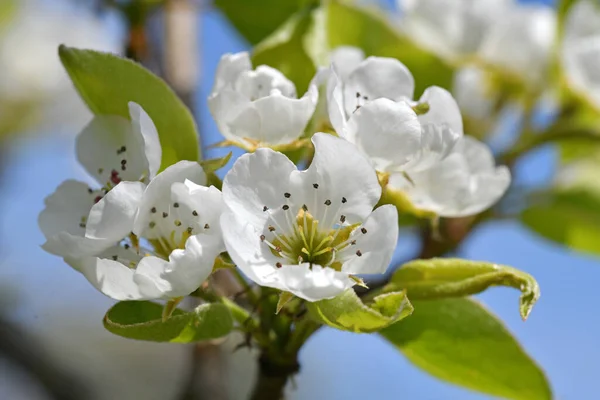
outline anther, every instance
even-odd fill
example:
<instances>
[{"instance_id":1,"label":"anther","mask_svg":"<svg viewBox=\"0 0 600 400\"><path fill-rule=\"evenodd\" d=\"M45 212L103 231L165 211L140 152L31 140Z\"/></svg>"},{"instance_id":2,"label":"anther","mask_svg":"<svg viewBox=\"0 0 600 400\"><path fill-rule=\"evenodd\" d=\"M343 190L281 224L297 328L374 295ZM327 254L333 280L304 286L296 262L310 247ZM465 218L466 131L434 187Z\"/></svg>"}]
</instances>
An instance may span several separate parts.
<instances>
[{"instance_id":1,"label":"anther","mask_svg":"<svg viewBox=\"0 0 600 400\"><path fill-rule=\"evenodd\" d=\"M195 210L193 210L192 213L193 216L198 216L198 212Z\"/></svg>"},{"instance_id":2,"label":"anther","mask_svg":"<svg viewBox=\"0 0 600 400\"><path fill-rule=\"evenodd\" d=\"M126 170L126 166L124 165L122 165L121 168L122 171L125 171Z\"/></svg>"},{"instance_id":3,"label":"anther","mask_svg":"<svg viewBox=\"0 0 600 400\"><path fill-rule=\"evenodd\" d=\"M365 234L367 233L367 229L363 227L362 229L361 227L361 231L364 235Z\"/></svg>"},{"instance_id":4,"label":"anther","mask_svg":"<svg viewBox=\"0 0 600 400\"><path fill-rule=\"evenodd\" d=\"M124 160L121 160L121 165L123 165L127 164L127 160L126 159L122 159Z\"/></svg>"},{"instance_id":5,"label":"anther","mask_svg":"<svg viewBox=\"0 0 600 400\"><path fill-rule=\"evenodd\" d=\"M328 199L323 203L328 206L331 205L331 200Z\"/></svg>"},{"instance_id":6,"label":"anther","mask_svg":"<svg viewBox=\"0 0 600 400\"><path fill-rule=\"evenodd\" d=\"M362 252L359 250L357 250L356 253L357 256L360 257L362 256Z\"/></svg>"},{"instance_id":7,"label":"anther","mask_svg":"<svg viewBox=\"0 0 600 400\"><path fill-rule=\"evenodd\" d=\"M262 243L266 238L266 236L264 235L260 235L260 239Z\"/></svg>"},{"instance_id":8,"label":"anther","mask_svg":"<svg viewBox=\"0 0 600 400\"><path fill-rule=\"evenodd\" d=\"M101 174L105 171L104 170L103 168L99 168L98 171L99 174Z\"/></svg>"},{"instance_id":9,"label":"anther","mask_svg":"<svg viewBox=\"0 0 600 400\"><path fill-rule=\"evenodd\" d=\"M340 222L343 223L346 221L346 217L345 215L341 215L340 218Z\"/></svg>"},{"instance_id":10,"label":"anther","mask_svg":"<svg viewBox=\"0 0 600 400\"><path fill-rule=\"evenodd\" d=\"M289 208L289 206L287 205L283 205L282 209L287 211Z\"/></svg>"},{"instance_id":11,"label":"anther","mask_svg":"<svg viewBox=\"0 0 600 400\"><path fill-rule=\"evenodd\" d=\"M314 183L313 186L315 189L318 189L319 185L316 183Z\"/></svg>"},{"instance_id":12,"label":"anther","mask_svg":"<svg viewBox=\"0 0 600 400\"><path fill-rule=\"evenodd\" d=\"M263 207L263 212L266 212L268 209L268 207L266 206Z\"/></svg>"},{"instance_id":13,"label":"anther","mask_svg":"<svg viewBox=\"0 0 600 400\"><path fill-rule=\"evenodd\" d=\"M269 226L268 229L271 233L272 232L276 230L277 229L273 226Z\"/></svg>"},{"instance_id":14,"label":"anther","mask_svg":"<svg viewBox=\"0 0 600 400\"><path fill-rule=\"evenodd\" d=\"M88 188L88 193L91 193L89 194L93 193L93 190L91 188Z\"/></svg>"},{"instance_id":15,"label":"anther","mask_svg":"<svg viewBox=\"0 0 600 400\"><path fill-rule=\"evenodd\" d=\"M113 255L112 258L115 262L116 261L118 260L118 256L117 255Z\"/></svg>"},{"instance_id":16,"label":"anther","mask_svg":"<svg viewBox=\"0 0 600 400\"><path fill-rule=\"evenodd\" d=\"M175 220L174 222L175 226L179 227L180 225L181 227L182 223L180 220Z\"/></svg>"},{"instance_id":17,"label":"anther","mask_svg":"<svg viewBox=\"0 0 600 400\"><path fill-rule=\"evenodd\" d=\"M353 240L349 243L352 245L356 245L356 240Z\"/></svg>"},{"instance_id":18,"label":"anther","mask_svg":"<svg viewBox=\"0 0 600 400\"><path fill-rule=\"evenodd\" d=\"M290 198L291 196L291 194L286 192L285 194L284 192L284 197L286 198Z\"/></svg>"},{"instance_id":19,"label":"anther","mask_svg":"<svg viewBox=\"0 0 600 400\"><path fill-rule=\"evenodd\" d=\"M179 203L175 202L173 205L174 208L179 208Z\"/></svg>"},{"instance_id":20,"label":"anther","mask_svg":"<svg viewBox=\"0 0 600 400\"><path fill-rule=\"evenodd\" d=\"M356 98L360 98L360 96L361 96L359 92L356 92Z\"/></svg>"},{"instance_id":21,"label":"anther","mask_svg":"<svg viewBox=\"0 0 600 400\"><path fill-rule=\"evenodd\" d=\"M102 198L102 196L98 196L94 199L94 203L98 203Z\"/></svg>"},{"instance_id":22,"label":"anther","mask_svg":"<svg viewBox=\"0 0 600 400\"><path fill-rule=\"evenodd\" d=\"M124 244L124 249L128 250L130 247L130 245L128 244Z\"/></svg>"},{"instance_id":23,"label":"anther","mask_svg":"<svg viewBox=\"0 0 600 400\"><path fill-rule=\"evenodd\" d=\"M306 204L303 204L302 208L306 213L308 210L308 206L307 208Z\"/></svg>"},{"instance_id":24,"label":"anther","mask_svg":"<svg viewBox=\"0 0 600 400\"><path fill-rule=\"evenodd\" d=\"M86 228L86 224L84 223L80 223L79 226L81 228Z\"/></svg>"},{"instance_id":25,"label":"anther","mask_svg":"<svg viewBox=\"0 0 600 400\"><path fill-rule=\"evenodd\" d=\"M156 213L157 211L156 207L152 207L150 211L152 212L150 213Z\"/></svg>"},{"instance_id":26,"label":"anther","mask_svg":"<svg viewBox=\"0 0 600 400\"><path fill-rule=\"evenodd\" d=\"M348 200L344 197L343 196L341 201L344 205L347 201Z\"/></svg>"},{"instance_id":27,"label":"anther","mask_svg":"<svg viewBox=\"0 0 600 400\"><path fill-rule=\"evenodd\" d=\"M365 100L368 100L368 96L363 96L364 101Z\"/></svg>"},{"instance_id":28,"label":"anther","mask_svg":"<svg viewBox=\"0 0 600 400\"><path fill-rule=\"evenodd\" d=\"M163 212L162 215L163 218L167 218L169 214L167 212Z\"/></svg>"},{"instance_id":29,"label":"anther","mask_svg":"<svg viewBox=\"0 0 600 400\"><path fill-rule=\"evenodd\" d=\"M282 250L280 246L275 246L275 250L277 253L281 253Z\"/></svg>"},{"instance_id":30,"label":"anther","mask_svg":"<svg viewBox=\"0 0 600 400\"><path fill-rule=\"evenodd\" d=\"M210 226L207 222L204 226L204 229L209 229L210 227Z\"/></svg>"},{"instance_id":31,"label":"anther","mask_svg":"<svg viewBox=\"0 0 600 400\"><path fill-rule=\"evenodd\" d=\"M188 234L192 234L193 230L193 229L192 227L188 227L186 230Z\"/></svg>"},{"instance_id":32,"label":"anther","mask_svg":"<svg viewBox=\"0 0 600 400\"><path fill-rule=\"evenodd\" d=\"M277 268L282 268L282 264L279 262L277 262L276 265Z\"/></svg>"},{"instance_id":33,"label":"anther","mask_svg":"<svg viewBox=\"0 0 600 400\"><path fill-rule=\"evenodd\" d=\"M126 150L126 146L122 146L120 149L121 152L126 152L127 148Z\"/></svg>"},{"instance_id":34,"label":"anther","mask_svg":"<svg viewBox=\"0 0 600 400\"><path fill-rule=\"evenodd\" d=\"M149 224L150 229L151 228L154 228L156 225L157 224L153 221L152 220Z\"/></svg>"}]
</instances>

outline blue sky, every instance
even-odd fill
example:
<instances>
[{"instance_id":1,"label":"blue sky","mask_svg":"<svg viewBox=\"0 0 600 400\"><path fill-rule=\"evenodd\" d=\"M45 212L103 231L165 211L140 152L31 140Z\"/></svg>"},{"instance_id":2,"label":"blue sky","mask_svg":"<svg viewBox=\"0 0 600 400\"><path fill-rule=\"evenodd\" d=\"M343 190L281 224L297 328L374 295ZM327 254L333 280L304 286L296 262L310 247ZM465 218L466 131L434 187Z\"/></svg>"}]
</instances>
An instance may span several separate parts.
<instances>
[{"instance_id":1,"label":"blue sky","mask_svg":"<svg viewBox=\"0 0 600 400\"><path fill-rule=\"evenodd\" d=\"M557 399L593 399L597 394L597 372L600 368L600 351L597 345L600 331L597 313L598 296L596 286L600 279L600 260L568 251L530 233L516 222L507 221L482 226L470 238L460 252L460 256L511 265L535 275L542 288L542 296L527 322L522 322L518 313L518 291L500 288L490 290L480 297L506 324L532 356L545 370L551 382ZM74 310L82 322L102 331L101 318L111 302L95 291L84 279L56 258L45 253L38 247L44 240L37 227L37 216L43 205L43 199L63 180L69 178L86 179L83 171L77 164L73 150L73 135L48 133L44 136L18 141L10 152L0 199L0 279L0 301L9 305L15 318L29 329L44 331L46 323L59 317L56 313ZM484 399L488 397L443 383L412 367L399 353L377 336L359 335L324 329L311 339L301 355L303 369L297 380L298 388L291 397L295 399L313 398L318 393L320 398L336 400L360 398L429 400L440 399ZM218 142L220 137L206 106L206 99L219 58L223 53L244 50L246 45L216 12L208 12L202 18L202 81L199 96L199 124L205 143ZM555 154L550 149L541 149L519 163L518 177L528 182L543 182L550 176ZM406 237L402 247L407 252L415 245L414 238ZM216 149L209 152L210 157L225 154L225 150Z\"/></svg>"}]
</instances>

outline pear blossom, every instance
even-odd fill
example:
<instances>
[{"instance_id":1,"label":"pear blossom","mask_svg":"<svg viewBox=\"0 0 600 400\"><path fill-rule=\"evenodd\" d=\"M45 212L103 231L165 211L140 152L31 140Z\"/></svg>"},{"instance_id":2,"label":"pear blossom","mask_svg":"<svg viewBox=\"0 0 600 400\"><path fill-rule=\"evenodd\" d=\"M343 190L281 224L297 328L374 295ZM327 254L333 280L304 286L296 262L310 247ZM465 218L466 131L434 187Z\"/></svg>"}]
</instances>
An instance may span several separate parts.
<instances>
[{"instance_id":1,"label":"pear blossom","mask_svg":"<svg viewBox=\"0 0 600 400\"><path fill-rule=\"evenodd\" d=\"M109 229L98 232L91 232L87 222L106 206L106 202L120 193L111 194L111 190L123 181L128 181L132 190L140 192L148 181L155 176L160 166L162 152L157 131L151 119L137 103L129 103L130 120L123 117L112 115L98 115L86 126L78 136L76 142L77 157L89 174L96 179L99 184L95 189L85 183L73 180L68 180L61 184L54 193L45 200L45 207L39 217L39 225L47 240L42 247L48 252L64 257L76 257L95 254L109 247L132 230L127 224L116 224L113 229ZM122 222L127 220L132 221L137 208L129 203L122 211Z\"/></svg>"},{"instance_id":2,"label":"pear blossom","mask_svg":"<svg viewBox=\"0 0 600 400\"><path fill-rule=\"evenodd\" d=\"M133 206L136 210L135 217L120 223L128 228L130 233L96 256L65 258L69 264L84 275L93 286L106 295L118 300L171 299L191 294L211 274L216 257L225 249L219 224L222 207L222 194L214 186L206 187L206 175L198 162L180 161L166 169L155 177L144 190L131 190L132 182L122 182L106 196L105 206L96 217L88 221L88 233L93 232L104 236L104 232L112 230L124 219L123 210ZM148 242L153 249L144 246Z\"/></svg>"},{"instance_id":3,"label":"pear blossom","mask_svg":"<svg viewBox=\"0 0 600 400\"><path fill-rule=\"evenodd\" d=\"M408 174L392 174L389 179L388 190L397 190L402 191L415 207L422 210L430 211L442 217L460 217L474 215L488 208L499 200L508 188L511 179L509 169L504 166L496 167L493 155L487 145L471 137L465 136L459 142L448 157L426 170Z\"/></svg>"},{"instance_id":4,"label":"pear blossom","mask_svg":"<svg viewBox=\"0 0 600 400\"><path fill-rule=\"evenodd\" d=\"M330 120L338 135L355 144L359 150L371 160L377 171L388 173L423 169L444 158L463 134L462 118L458 106L450 93L444 89L436 86L427 88L417 103L412 100L414 89L414 79L406 66L396 59L380 57L368 57L360 62L351 72L344 72L345 80L337 72L335 62L332 68L328 83L328 107Z\"/></svg>"},{"instance_id":5,"label":"pear blossom","mask_svg":"<svg viewBox=\"0 0 600 400\"><path fill-rule=\"evenodd\" d=\"M453 59L467 57L477 52L490 27L496 20L501 19L506 11L512 4L513 0L398 0L398 5L402 14L401 27L409 36L422 45L447 58Z\"/></svg>"},{"instance_id":6,"label":"pear blossom","mask_svg":"<svg viewBox=\"0 0 600 400\"><path fill-rule=\"evenodd\" d=\"M324 133L316 133L312 139L315 149L315 155L308 169L301 171L284 155L270 149L259 149L238 159L223 181L223 199L225 206L221 221L225 245L232 259L248 278L261 285L289 292L310 302L333 297L361 281L354 274L372 274L385 272L393 254L398 238L397 211L393 206L386 205L373 210L381 195L381 189L376 174L369 161L349 142Z\"/></svg>"},{"instance_id":7,"label":"pear blossom","mask_svg":"<svg viewBox=\"0 0 600 400\"><path fill-rule=\"evenodd\" d=\"M485 120L492 114L495 101L495 94L491 87L486 75L486 71L482 68L474 66L467 66L457 70L454 75L453 88L452 92L463 115L478 120Z\"/></svg>"},{"instance_id":8,"label":"pear blossom","mask_svg":"<svg viewBox=\"0 0 600 400\"><path fill-rule=\"evenodd\" d=\"M228 142L249 150L253 150L259 147L272 147L288 145L298 140L313 115L319 96L317 86L311 83L307 92L301 98L297 98L295 85L278 70L262 64L253 70L248 52L223 55L217 69L214 86L208 100L209 109L221 132Z\"/></svg>"},{"instance_id":9,"label":"pear blossom","mask_svg":"<svg viewBox=\"0 0 600 400\"><path fill-rule=\"evenodd\" d=\"M565 32L562 45L561 56L565 74L567 80L572 87L591 101L600 109L600 7L593 1L581 0L572 6L566 19L565 26Z\"/></svg>"},{"instance_id":10,"label":"pear blossom","mask_svg":"<svg viewBox=\"0 0 600 400\"><path fill-rule=\"evenodd\" d=\"M526 80L539 85L543 83L546 75L555 39L557 26L557 18L555 10L548 6L532 4L519 4L515 3L507 12L492 25L482 42L479 51L479 56L488 64L508 70Z\"/></svg>"}]
</instances>

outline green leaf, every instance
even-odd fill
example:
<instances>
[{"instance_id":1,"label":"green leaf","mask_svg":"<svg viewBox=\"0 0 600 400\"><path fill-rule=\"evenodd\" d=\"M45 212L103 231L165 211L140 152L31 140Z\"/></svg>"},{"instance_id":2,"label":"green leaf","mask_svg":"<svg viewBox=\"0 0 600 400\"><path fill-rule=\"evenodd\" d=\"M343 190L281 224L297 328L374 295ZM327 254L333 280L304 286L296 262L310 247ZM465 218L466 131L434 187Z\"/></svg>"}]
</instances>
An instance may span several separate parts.
<instances>
[{"instance_id":1,"label":"green leaf","mask_svg":"<svg viewBox=\"0 0 600 400\"><path fill-rule=\"evenodd\" d=\"M531 205L521 213L521 222L536 233L546 238L575 250L597 254L600 254L600 194L584 189L560 189L547 194L541 201Z\"/></svg>"},{"instance_id":2,"label":"green leaf","mask_svg":"<svg viewBox=\"0 0 600 400\"><path fill-rule=\"evenodd\" d=\"M152 119L157 128L163 152L161 170L181 160L197 161L199 156L198 136L195 122L189 110L165 82L135 62L111 54L94 51L71 48L61 45L59 49L59 54L62 62L83 100L94 114L118 115L129 118L128 102L132 101L142 106Z\"/></svg>"},{"instance_id":3,"label":"green leaf","mask_svg":"<svg viewBox=\"0 0 600 400\"><path fill-rule=\"evenodd\" d=\"M552 398L551 390L544 374L536 364L526 353L498 319L475 301L467 298L414 301L415 311L412 316L383 330L381 334L405 355L413 364L438 378L454 384L491 395L516 400L548 400Z\"/></svg>"},{"instance_id":4,"label":"green leaf","mask_svg":"<svg viewBox=\"0 0 600 400\"><path fill-rule=\"evenodd\" d=\"M211 159L200 161L201 166L202 166L205 173L208 174L212 173L224 167L228 163L232 156L232 152L229 152L226 156L219 158Z\"/></svg>"},{"instance_id":5,"label":"green leaf","mask_svg":"<svg viewBox=\"0 0 600 400\"><path fill-rule=\"evenodd\" d=\"M311 4L317 4L318 0L214 0L214 4L229 20L242 36L252 44L256 44L271 34L292 15L298 11Z\"/></svg>"},{"instance_id":6,"label":"green leaf","mask_svg":"<svg viewBox=\"0 0 600 400\"><path fill-rule=\"evenodd\" d=\"M406 290L407 294L411 300L434 299L453 297L462 297L482 292L491 286L507 286L515 288L522 292L520 299L520 315L525 321L540 295L540 290L536 281L531 275L511 267L487 262L458 259L435 259L417 260L405 264L394 273L390 282L383 290L384 292L391 291Z\"/></svg>"},{"instance_id":7,"label":"green leaf","mask_svg":"<svg viewBox=\"0 0 600 400\"><path fill-rule=\"evenodd\" d=\"M233 320L231 314L226 306L219 303L205 304L201 305L191 312L187 313L179 309L175 309L170 317L166 321L162 321L163 305L146 301L123 301L114 305L106 314L103 321L105 328L116 335L132 339L160 342L166 342L187 343L215 339L226 335L233 329Z\"/></svg>"},{"instance_id":8,"label":"green leaf","mask_svg":"<svg viewBox=\"0 0 600 400\"><path fill-rule=\"evenodd\" d=\"M348 4L342 4L333 0L327 7L327 29L329 37L329 45L331 49L343 45L350 45L362 48L367 56L371 55L397 58L407 66L415 78L416 89L414 95L419 96L427 86L436 85L449 89L452 83L453 75L453 69L439 57L414 44L411 40L392 27L384 16L368 10Z\"/></svg>"},{"instance_id":9,"label":"green leaf","mask_svg":"<svg viewBox=\"0 0 600 400\"><path fill-rule=\"evenodd\" d=\"M254 66L263 65L267 65L277 69L281 72L296 85L297 93L301 96L307 89L316 72L315 63L305 46L305 41L314 24L314 13L309 10L303 10L293 15L279 28L255 47L253 51L252 59Z\"/></svg>"},{"instance_id":10,"label":"green leaf","mask_svg":"<svg viewBox=\"0 0 600 400\"><path fill-rule=\"evenodd\" d=\"M361 333L368 333L378 331L410 315L413 309L404 292L393 292L380 295L374 298L372 304L365 305L351 288L334 298L315 302L308 302L307 307L312 317L321 322L337 329Z\"/></svg>"}]
</instances>

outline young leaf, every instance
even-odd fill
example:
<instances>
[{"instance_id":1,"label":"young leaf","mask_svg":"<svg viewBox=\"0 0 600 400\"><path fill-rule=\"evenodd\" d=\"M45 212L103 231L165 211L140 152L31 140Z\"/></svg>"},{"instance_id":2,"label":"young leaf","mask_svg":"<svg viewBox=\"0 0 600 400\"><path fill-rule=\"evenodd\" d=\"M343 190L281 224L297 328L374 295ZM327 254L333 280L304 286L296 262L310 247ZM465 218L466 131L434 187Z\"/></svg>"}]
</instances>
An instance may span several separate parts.
<instances>
[{"instance_id":1,"label":"young leaf","mask_svg":"<svg viewBox=\"0 0 600 400\"><path fill-rule=\"evenodd\" d=\"M540 295L540 289L534 278L530 275L511 267L486 262L457 259L430 259L428 260L415 260L404 265L395 272L389 284L384 288L383 292L402 290L406 290L409 297L413 300L446 298L451 297L462 297L482 292L490 286L509 286L521 290L522 294L520 298L520 315L525 321Z\"/></svg>"},{"instance_id":2,"label":"young leaf","mask_svg":"<svg viewBox=\"0 0 600 400\"><path fill-rule=\"evenodd\" d=\"M467 298L423 301L414 301L415 311L412 316L391 326L380 333L406 356L413 364L434 376L445 381L494 396L517 400L548 400L552 398L551 390L544 374L536 364L526 353L498 319L475 301Z\"/></svg>"},{"instance_id":3,"label":"young leaf","mask_svg":"<svg viewBox=\"0 0 600 400\"><path fill-rule=\"evenodd\" d=\"M179 309L175 309L169 318L163 321L162 317L163 307L159 304L146 301L121 301L113 306L104 317L103 323L106 329L115 334L126 338L158 342L169 342L186 343L214 339L227 335L233 329L233 320L231 314L226 306L220 303L206 304L201 305L191 312L187 313Z\"/></svg>"},{"instance_id":4,"label":"young leaf","mask_svg":"<svg viewBox=\"0 0 600 400\"><path fill-rule=\"evenodd\" d=\"M212 173L224 167L228 163L232 156L232 152L229 152L226 156L219 158L211 159L200 161L201 166L202 166L205 173L208 174Z\"/></svg>"},{"instance_id":5,"label":"young leaf","mask_svg":"<svg viewBox=\"0 0 600 400\"><path fill-rule=\"evenodd\" d=\"M149 114L157 128L162 148L163 155L161 169L182 160L197 161L199 156L198 136L195 122L189 110L165 82L135 62L107 53L71 48L61 45L59 49L59 54L62 62L81 97L94 114L119 115L129 119L128 102L132 101L139 104Z\"/></svg>"},{"instance_id":6,"label":"young leaf","mask_svg":"<svg viewBox=\"0 0 600 400\"><path fill-rule=\"evenodd\" d=\"M380 295L374 298L372 304L365 305L351 288L334 298L306 304L313 318L320 322L328 325L337 329L361 333L369 333L378 331L410 315L413 309L404 292L393 292Z\"/></svg>"}]
</instances>

